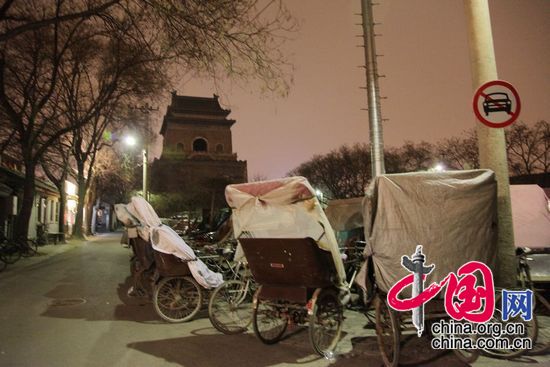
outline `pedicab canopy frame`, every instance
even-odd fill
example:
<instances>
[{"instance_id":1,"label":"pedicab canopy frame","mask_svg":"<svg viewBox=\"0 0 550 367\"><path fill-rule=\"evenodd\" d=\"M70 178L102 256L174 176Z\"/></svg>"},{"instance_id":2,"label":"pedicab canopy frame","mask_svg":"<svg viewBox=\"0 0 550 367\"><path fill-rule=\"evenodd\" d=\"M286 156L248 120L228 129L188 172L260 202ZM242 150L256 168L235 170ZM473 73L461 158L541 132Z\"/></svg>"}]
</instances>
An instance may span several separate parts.
<instances>
[{"instance_id":1,"label":"pedicab canopy frame","mask_svg":"<svg viewBox=\"0 0 550 367\"><path fill-rule=\"evenodd\" d=\"M426 280L426 284L442 280L450 272L456 272L464 263L474 260L482 262L494 269L497 245L496 184L494 172L487 170L467 170L465 171L431 172L381 175L377 177L369 188L364 201L365 252L365 256L372 256L376 283L379 289L385 293L398 281L410 273L400 264L402 256L414 253L417 245L422 245L427 264L435 264L435 268ZM358 277L359 282L364 282L365 277Z\"/></svg>"},{"instance_id":2,"label":"pedicab canopy frame","mask_svg":"<svg viewBox=\"0 0 550 367\"><path fill-rule=\"evenodd\" d=\"M226 186L226 199L233 212L233 225L235 237L242 240L248 238L281 239L301 239L309 237L314 240L319 248L329 252L333 261L339 286L345 287L345 273L340 253L334 232L316 197L314 189L304 177L292 177L258 183L249 183ZM242 248L238 247L236 257L242 256Z\"/></svg>"}]
</instances>

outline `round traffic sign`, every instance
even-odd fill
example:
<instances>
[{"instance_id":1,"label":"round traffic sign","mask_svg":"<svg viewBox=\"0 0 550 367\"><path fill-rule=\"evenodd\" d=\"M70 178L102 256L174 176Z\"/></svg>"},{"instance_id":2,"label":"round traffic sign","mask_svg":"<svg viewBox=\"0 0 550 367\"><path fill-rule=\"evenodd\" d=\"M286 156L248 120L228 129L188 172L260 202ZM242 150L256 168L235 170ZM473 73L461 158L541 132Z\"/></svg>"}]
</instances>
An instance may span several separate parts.
<instances>
[{"instance_id":1,"label":"round traffic sign","mask_svg":"<svg viewBox=\"0 0 550 367\"><path fill-rule=\"evenodd\" d=\"M508 126L518 119L521 108L521 104L518 92L510 83L500 80L494 80L483 84L476 91L473 98L473 109L478 120L487 126L494 128L502 128Z\"/></svg>"}]
</instances>

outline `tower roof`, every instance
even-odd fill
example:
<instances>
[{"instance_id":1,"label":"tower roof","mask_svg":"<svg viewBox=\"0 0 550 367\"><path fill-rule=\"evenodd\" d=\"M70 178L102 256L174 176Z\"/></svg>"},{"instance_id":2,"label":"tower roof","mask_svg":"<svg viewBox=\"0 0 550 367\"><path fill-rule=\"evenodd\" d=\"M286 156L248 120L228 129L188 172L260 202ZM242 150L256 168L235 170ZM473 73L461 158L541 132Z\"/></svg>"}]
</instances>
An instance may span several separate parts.
<instances>
[{"instance_id":1,"label":"tower roof","mask_svg":"<svg viewBox=\"0 0 550 367\"><path fill-rule=\"evenodd\" d=\"M219 103L219 97L215 94L211 97L179 96L173 90L171 103L168 107L163 122L160 133L164 135L166 131L168 122L185 123L203 123L228 124L230 127L235 121L226 118L232 110L227 109L223 109Z\"/></svg>"}]
</instances>

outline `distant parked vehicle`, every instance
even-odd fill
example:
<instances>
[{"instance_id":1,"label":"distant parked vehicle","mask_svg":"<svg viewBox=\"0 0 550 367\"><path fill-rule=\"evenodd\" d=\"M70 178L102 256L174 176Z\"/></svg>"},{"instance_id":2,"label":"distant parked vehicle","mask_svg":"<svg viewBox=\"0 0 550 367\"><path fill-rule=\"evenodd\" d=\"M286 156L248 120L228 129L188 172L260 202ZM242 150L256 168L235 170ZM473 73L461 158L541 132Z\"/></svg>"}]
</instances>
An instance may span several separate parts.
<instances>
[{"instance_id":1,"label":"distant parked vehicle","mask_svg":"<svg viewBox=\"0 0 550 367\"><path fill-rule=\"evenodd\" d=\"M487 117L490 112L503 111L508 112L506 113L511 114L511 101L506 93L500 92L494 92L496 93L491 93L485 96L485 99L483 103L483 109Z\"/></svg>"}]
</instances>

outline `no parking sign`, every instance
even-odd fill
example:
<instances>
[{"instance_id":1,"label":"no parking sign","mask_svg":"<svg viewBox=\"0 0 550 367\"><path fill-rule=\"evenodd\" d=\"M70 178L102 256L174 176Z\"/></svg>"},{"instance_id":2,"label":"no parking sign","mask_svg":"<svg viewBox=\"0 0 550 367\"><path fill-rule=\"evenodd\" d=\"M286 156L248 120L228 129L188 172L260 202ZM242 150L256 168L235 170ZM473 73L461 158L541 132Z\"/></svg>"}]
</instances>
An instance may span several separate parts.
<instances>
[{"instance_id":1,"label":"no parking sign","mask_svg":"<svg viewBox=\"0 0 550 367\"><path fill-rule=\"evenodd\" d=\"M473 109L478 120L487 126L494 128L503 128L510 125L518 118L521 108L521 104L518 92L510 83L500 80L495 80L483 84L477 90L473 98Z\"/></svg>"}]
</instances>

